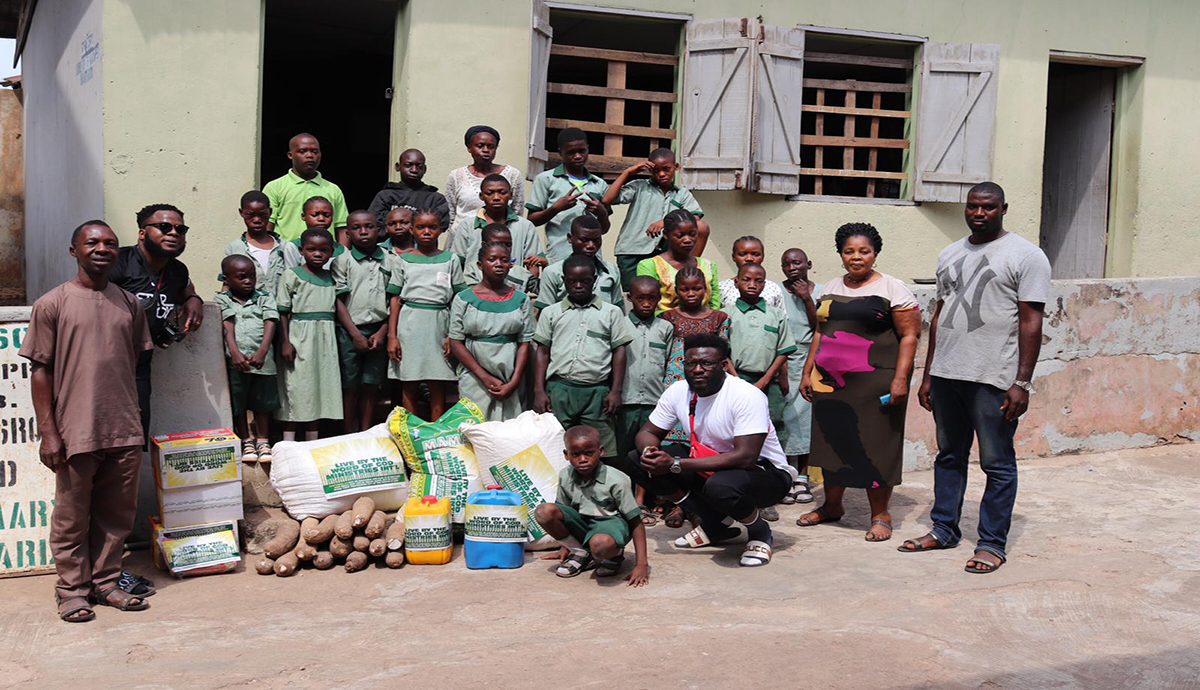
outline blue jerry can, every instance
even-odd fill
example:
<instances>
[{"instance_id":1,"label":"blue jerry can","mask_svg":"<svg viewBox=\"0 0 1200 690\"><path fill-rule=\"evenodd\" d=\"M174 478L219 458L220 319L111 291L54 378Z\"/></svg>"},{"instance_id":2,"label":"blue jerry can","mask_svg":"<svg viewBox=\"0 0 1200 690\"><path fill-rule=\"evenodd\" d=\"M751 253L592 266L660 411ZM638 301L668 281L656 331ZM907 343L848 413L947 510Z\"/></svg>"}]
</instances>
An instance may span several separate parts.
<instances>
[{"instance_id":1,"label":"blue jerry can","mask_svg":"<svg viewBox=\"0 0 1200 690\"><path fill-rule=\"evenodd\" d=\"M464 531L464 551L467 567L473 569L502 568L519 568L524 562L524 547L528 533L528 510L517 493L504 490L498 485L489 485L485 490L469 494L465 508Z\"/></svg>"}]
</instances>

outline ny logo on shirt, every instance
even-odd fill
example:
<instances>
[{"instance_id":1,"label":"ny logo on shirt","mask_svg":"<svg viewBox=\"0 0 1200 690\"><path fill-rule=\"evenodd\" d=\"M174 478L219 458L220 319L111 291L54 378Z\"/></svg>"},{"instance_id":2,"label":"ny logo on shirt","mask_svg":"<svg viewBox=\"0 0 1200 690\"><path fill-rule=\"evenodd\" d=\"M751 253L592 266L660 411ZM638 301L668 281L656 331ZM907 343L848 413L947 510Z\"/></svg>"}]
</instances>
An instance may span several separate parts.
<instances>
[{"instance_id":1,"label":"ny logo on shirt","mask_svg":"<svg viewBox=\"0 0 1200 690\"><path fill-rule=\"evenodd\" d=\"M155 307L155 317L159 320L165 320L170 317L175 307L174 303L167 302L166 295L161 293L137 293L136 296L144 309L152 305ZM157 303L154 302L157 296Z\"/></svg>"},{"instance_id":2,"label":"ny logo on shirt","mask_svg":"<svg viewBox=\"0 0 1200 690\"><path fill-rule=\"evenodd\" d=\"M938 277L939 281L946 285L950 293L949 306L939 320L939 326L953 329L954 318L960 308L967 314L967 331L971 332L987 324L981 317L981 305L986 286L998 275L990 268L987 256L983 256L970 275L966 277L964 265L968 257L964 256L956 262L945 269ZM973 289L968 302L968 291Z\"/></svg>"}]
</instances>

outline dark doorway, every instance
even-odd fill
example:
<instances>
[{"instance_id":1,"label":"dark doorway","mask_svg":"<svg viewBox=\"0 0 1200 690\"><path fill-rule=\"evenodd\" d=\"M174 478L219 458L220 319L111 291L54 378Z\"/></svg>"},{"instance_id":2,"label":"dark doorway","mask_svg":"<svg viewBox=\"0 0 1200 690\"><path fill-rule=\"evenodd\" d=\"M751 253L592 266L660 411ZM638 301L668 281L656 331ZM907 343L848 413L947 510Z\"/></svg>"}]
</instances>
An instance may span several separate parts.
<instances>
[{"instance_id":1,"label":"dark doorway","mask_svg":"<svg viewBox=\"0 0 1200 690\"><path fill-rule=\"evenodd\" d=\"M260 180L263 185L285 173L290 166L286 156L288 140L299 131L315 134L322 146L321 174L342 188L349 210L366 207L388 178L393 53L399 0L358 0L346 3L332 3L325 0L266 0L262 93L262 133Z\"/></svg>"},{"instance_id":2,"label":"dark doorway","mask_svg":"<svg viewBox=\"0 0 1200 690\"><path fill-rule=\"evenodd\" d=\"M1053 279L1100 278L1104 276L1108 222L1110 169L1116 75L1116 68L1051 62L1049 66L1046 131L1044 157L1040 243L1051 263Z\"/></svg>"}]
</instances>

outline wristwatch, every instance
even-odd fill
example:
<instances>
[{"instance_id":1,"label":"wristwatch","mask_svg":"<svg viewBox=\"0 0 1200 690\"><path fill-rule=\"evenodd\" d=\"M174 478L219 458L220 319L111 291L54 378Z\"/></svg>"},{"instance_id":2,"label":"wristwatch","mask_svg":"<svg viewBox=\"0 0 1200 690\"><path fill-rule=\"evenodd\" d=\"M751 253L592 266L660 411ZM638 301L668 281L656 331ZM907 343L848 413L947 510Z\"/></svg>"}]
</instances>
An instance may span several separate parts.
<instances>
[{"instance_id":1,"label":"wristwatch","mask_svg":"<svg viewBox=\"0 0 1200 690\"><path fill-rule=\"evenodd\" d=\"M1028 393L1032 393L1033 389L1031 381L1025 381L1017 380L1013 382L1013 385L1022 389Z\"/></svg>"},{"instance_id":2,"label":"wristwatch","mask_svg":"<svg viewBox=\"0 0 1200 690\"><path fill-rule=\"evenodd\" d=\"M669 471L674 474L679 474L682 472L681 459L678 457L673 457L671 467L670 465Z\"/></svg>"}]
</instances>

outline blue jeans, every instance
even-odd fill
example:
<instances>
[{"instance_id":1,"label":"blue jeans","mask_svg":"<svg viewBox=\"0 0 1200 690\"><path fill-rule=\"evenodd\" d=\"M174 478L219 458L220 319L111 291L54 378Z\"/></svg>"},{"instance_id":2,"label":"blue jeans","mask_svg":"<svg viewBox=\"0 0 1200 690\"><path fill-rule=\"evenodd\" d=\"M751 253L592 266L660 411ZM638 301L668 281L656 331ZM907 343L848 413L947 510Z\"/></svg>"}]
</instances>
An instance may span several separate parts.
<instances>
[{"instance_id":1,"label":"blue jeans","mask_svg":"<svg viewBox=\"0 0 1200 690\"><path fill-rule=\"evenodd\" d=\"M979 439L980 465L987 478L979 513L977 549L991 552L1003 559L1017 488L1016 456L1013 441L1018 421L1007 421L1000 409L1007 392L991 385L931 376L930 398L937 430L938 453L934 466L934 502L931 514L933 525L931 533L943 546L957 545L963 535L959 525L967 482L969 454L975 437Z\"/></svg>"}]
</instances>

